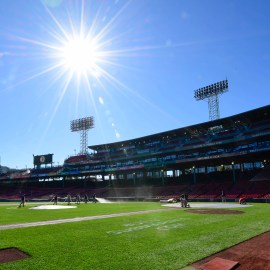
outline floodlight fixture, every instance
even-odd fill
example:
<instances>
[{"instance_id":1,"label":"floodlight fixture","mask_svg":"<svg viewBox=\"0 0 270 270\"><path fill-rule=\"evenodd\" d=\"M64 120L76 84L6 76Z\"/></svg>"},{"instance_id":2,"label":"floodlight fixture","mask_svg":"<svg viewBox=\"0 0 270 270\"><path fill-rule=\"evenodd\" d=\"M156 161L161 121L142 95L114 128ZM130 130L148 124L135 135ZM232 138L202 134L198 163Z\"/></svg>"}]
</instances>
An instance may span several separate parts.
<instances>
[{"instance_id":1,"label":"floodlight fixture","mask_svg":"<svg viewBox=\"0 0 270 270\"><path fill-rule=\"evenodd\" d=\"M219 95L220 95L228 91L228 79L221 81L210 85L205 87L200 88L194 91L194 97L197 101L201 100L208 99L209 119L211 121L216 120L220 118L219 101Z\"/></svg>"},{"instance_id":2,"label":"floodlight fixture","mask_svg":"<svg viewBox=\"0 0 270 270\"><path fill-rule=\"evenodd\" d=\"M73 119L70 123L70 128L71 132L80 132L80 144L81 148L80 150L80 154L85 154L87 153L88 135L88 130L93 128L94 126L94 119L92 115L91 117L87 117L74 120Z\"/></svg>"}]
</instances>

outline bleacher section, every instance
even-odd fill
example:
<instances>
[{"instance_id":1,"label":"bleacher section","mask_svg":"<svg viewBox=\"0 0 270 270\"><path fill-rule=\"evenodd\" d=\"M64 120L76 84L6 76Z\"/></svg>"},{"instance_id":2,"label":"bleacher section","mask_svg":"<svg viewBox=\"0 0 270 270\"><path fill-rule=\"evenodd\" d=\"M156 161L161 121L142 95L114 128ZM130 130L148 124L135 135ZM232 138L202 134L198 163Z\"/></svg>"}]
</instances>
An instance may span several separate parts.
<instances>
[{"instance_id":1,"label":"bleacher section","mask_svg":"<svg viewBox=\"0 0 270 270\"><path fill-rule=\"evenodd\" d=\"M82 162L87 161L88 158L87 155L75 155L77 156L72 156L66 159L65 162L66 163L78 163Z\"/></svg>"}]
</instances>

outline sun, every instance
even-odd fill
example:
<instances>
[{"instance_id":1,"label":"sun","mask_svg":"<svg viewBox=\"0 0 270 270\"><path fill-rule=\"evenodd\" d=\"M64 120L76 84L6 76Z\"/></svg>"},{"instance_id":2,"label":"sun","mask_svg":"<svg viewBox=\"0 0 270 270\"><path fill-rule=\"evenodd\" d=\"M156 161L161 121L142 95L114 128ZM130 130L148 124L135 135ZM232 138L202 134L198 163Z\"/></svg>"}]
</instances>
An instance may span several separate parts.
<instances>
[{"instance_id":1,"label":"sun","mask_svg":"<svg viewBox=\"0 0 270 270\"><path fill-rule=\"evenodd\" d=\"M92 39L84 37L78 37L74 37L68 40L64 43L62 48L60 48L59 55L60 60L61 64L66 71L69 71L78 75L87 74L95 75L98 68L98 64L101 56L99 50L98 44L96 43L94 38Z\"/></svg>"},{"instance_id":2,"label":"sun","mask_svg":"<svg viewBox=\"0 0 270 270\"><path fill-rule=\"evenodd\" d=\"M121 81L115 76L117 69L127 67L121 63L121 58L134 57L137 51L141 51L149 48L141 47L123 48L118 46L122 44L121 38L131 30L118 31L116 26L120 17L129 4L128 2L120 6L116 13L106 19L106 16L101 15L103 10L102 8L91 16L87 13L88 9L85 5L87 1L81 0L75 12L71 12L67 9L63 16L59 16L58 12L44 6L48 20L48 24L43 27L46 39L42 37L37 39L23 36L17 36L21 41L39 49L40 54L33 54L44 60L44 66L39 66L38 70L25 79L20 84L46 74L49 73L53 74L50 86L56 83L60 82L61 88L61 100L71 86L76 89L77 93L83 89L92 95L92 90L95 88L105 89L105 85L108 83L117 88L130 89Z\"/></svg>"}]
</instances>

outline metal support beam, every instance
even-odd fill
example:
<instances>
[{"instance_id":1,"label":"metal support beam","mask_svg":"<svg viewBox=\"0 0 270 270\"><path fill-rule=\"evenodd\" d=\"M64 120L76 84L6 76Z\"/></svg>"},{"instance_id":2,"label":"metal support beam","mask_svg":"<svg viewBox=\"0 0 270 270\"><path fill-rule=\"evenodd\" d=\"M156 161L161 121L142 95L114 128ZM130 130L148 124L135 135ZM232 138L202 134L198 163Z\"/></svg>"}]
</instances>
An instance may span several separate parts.
<instances>
[{"instance_id":1,"label":"metal support beam","mask_svg":"<svg viewBox=\"0 0 270 270\"><path fill-rule=\"evenodd\" d=\"M216 120L220 118L219 101L218 95L215 95L208 97L208 102L209 116L209 120L211 121Z\"/></svg>"}]
</instances>

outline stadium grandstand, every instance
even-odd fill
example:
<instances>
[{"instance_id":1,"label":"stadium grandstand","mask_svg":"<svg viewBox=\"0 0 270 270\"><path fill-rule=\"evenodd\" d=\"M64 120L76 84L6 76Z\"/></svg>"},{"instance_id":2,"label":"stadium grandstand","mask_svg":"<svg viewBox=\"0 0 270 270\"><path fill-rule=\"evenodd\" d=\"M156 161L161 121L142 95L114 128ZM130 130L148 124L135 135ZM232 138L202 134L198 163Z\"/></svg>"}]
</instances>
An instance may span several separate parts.
<instances>
[{"instance_id":1,"label":"stadium grandstand","mask_svg":"<svg viewBox=\"0 0 270 270\"><path fill-rule=\"evenodd\" d=\"M18 198L18 194L23 192L31 199L42 199L54 194L64 197L69 193L95 194L100 197L111 199L148 200L157 200L169 198L178 198L183 193L188 193L191 200L206 201L221 201L222 194L227 200L235 201L244 196L248 200L266 201L270 199L270 105L232 116L133 139L114 143L88 146L89 151L84 154L75 155L67 158L61 166L36 167L31 169L2 171L0 175L0 199L5 200L10 200Z\"/></svg>"}]
</instances>

